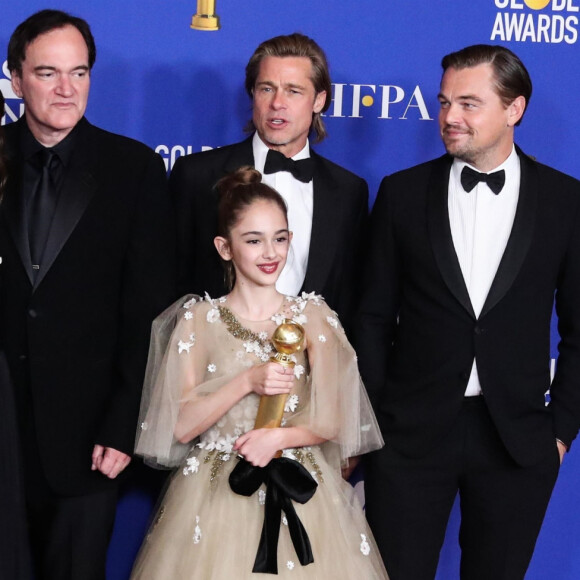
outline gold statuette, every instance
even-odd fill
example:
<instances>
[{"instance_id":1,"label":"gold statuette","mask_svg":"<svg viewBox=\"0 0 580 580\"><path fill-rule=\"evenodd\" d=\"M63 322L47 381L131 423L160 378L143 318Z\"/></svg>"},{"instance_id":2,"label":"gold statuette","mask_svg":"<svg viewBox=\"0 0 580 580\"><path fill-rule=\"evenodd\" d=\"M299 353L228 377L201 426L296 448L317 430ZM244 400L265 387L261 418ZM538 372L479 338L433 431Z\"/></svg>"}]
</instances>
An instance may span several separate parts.
<instances>
[{"instance_id":1,"label":"gold statuette","mask_svg":"<svg viewBox=\"0 0 580 580\"><path fill-rule=\"evenodd\" d=\"M191 28L196 30L215 31L220 29L219 17L215 13L215 0L197 0L197 12L192 18Z\"/></svg>"},{"instance_id":2,"label":"gold statuette","mask_svg":"<svg viewBox=\"0 0 580 580\"><path fill-rule=\"evenodd\" d=\"M302 350L304 342L304 330L301 325L290 320L286 319L276 329L272 337L272 342L278 353L270 358L270 362L276 362L288 368L293 368L296 364L290 359L293 354ZM281 394L279 395L263 395L262 394L254 428L275 428L280 427L288 394Z\"/></svg>"}]
</instances>

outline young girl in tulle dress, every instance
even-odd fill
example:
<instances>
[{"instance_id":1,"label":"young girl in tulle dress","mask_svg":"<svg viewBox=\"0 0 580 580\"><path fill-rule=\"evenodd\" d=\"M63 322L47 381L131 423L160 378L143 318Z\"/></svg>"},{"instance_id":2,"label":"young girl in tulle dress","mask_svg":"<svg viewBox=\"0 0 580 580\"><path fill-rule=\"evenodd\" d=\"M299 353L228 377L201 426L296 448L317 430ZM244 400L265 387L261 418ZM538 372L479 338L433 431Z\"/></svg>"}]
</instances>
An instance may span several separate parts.
<instances>
[{"instance_id":1,"label":"young girl in tulle dress","mask_svg":"<svg viewBox=\"0 0 580 580\"><path fill-rule=\"evenodd\" d=\"M218 234L214 240L233 290L225 297L185 297L155 320L141 412L136 451L154 466L177 467L134 566L132 579L179 580L225 580L254 579L274 573L283 578L329 580L384 579L388 578L363 513L351 486L341 478L341 465L349 458L378 448L384 444L359 375L355 355L336 316L321 297L309 293L295 298L278 293L275 285L287 259L291 240L285 203L276 191L262 183L260 173L251 168L242 168L217 184L220 195ZM271 335L285 319L302 325L305 336L304 349L292 355L293 369L269 360L275 352ZM281 427L253 428L261 396L287 395Z\"/></svg>"}]
</instances>

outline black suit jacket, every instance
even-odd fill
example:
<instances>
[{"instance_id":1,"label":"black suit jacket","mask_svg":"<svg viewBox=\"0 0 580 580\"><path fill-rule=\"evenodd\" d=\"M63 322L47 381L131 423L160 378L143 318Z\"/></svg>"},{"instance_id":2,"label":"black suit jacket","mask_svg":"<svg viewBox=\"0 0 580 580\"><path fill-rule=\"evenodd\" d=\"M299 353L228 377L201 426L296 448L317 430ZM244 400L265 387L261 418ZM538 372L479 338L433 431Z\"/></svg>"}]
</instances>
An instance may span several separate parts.
<instances>
[{"instance_id":1,"label":"black suit jacket","mask_svg":"<svg viewBox=\"0 0 580 580\"><path fill-rule=\"evenodd\" d=\"M446 194L452 158L446 156L384 178L372 214L370 254L356 338L362 375L380 420L386 442L405 454L416 457L424 453L448 432L461 406L474 357L486 403L507 450L520 465L533 464L554 448L556 436L569 446L578 432L580 413L580 182L532 160L518 150L521 164L521 185L516 215L508 243L480 316L475 318L451 237ZM543 395L549 388L550 324L555 294L561 339L557 372L551 387L551 404L546 408Z\"/></svg>"},{"instance_id":2,"label":"black suit jacket","mask_svg":"<svg viewBox=\"0 0 580 580\"><path fill-rule=\"evenodd\" d=\"M360 262L360 249L368 214L368 188L365 181L352 173L311 151L315 166L313 181L313 221L308 264L303 290L323 295L331 307L337 311L347 328L352 316L356 291L358 287ZM170 176L170 191L175 203L178 227L179 283L181 292L208 293L212 296L220 296L226 293L223 270L213 243L217 227L217 194L214 188L217 181L226 174L245 165L254 166L252 142L250 138L243 142L220 148L179 158Z\"/></svg>"},{"instance_id":3,"label":"black suit jacket","mask_svg":"<svg viewBox=\"0 0 580 580\"><path fill-rule=\"evenodd\" d=\"M3 284L0 308L0 322L6 354L13 374L25 441L32 436L31 422L36 432L42 470L50 486L58 493L76 495L110 484L102 474L90 471L93 445L99 444L132 454L152 319L175 297L175 247L173 219L162 159L141 143L103 131L81 120L47 244L43 265L34 283L30 262L20 180L23 169L18 146L25 119L4 128L11 157L12 174L0 212L0 249Z\"/></svg>"},{"instance_id":4,"label":"black suit jacket","mask_svg":"<svg viewBox=\"0 0 580 580\"><path fill-rule=\"evenodd\" d=\"M2 516L0 520L0 578L5 578L13 580L28 580L32 578L25 513L25 506L23 476L21 471L22 461L13 388L4 354L0 350L0 399L2 406L2 417L0 421L0 512Z\"/></svg>"}]
</instances>

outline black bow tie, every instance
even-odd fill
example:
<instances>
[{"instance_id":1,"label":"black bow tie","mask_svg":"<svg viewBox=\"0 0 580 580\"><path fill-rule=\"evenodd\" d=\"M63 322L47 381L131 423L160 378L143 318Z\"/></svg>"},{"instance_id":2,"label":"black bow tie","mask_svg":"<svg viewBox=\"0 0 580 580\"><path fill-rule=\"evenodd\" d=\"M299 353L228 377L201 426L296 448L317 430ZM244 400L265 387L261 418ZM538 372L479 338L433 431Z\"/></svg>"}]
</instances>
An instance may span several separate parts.
<instances>
[{"instance_id":1,"label":"black bow tie","mask_svg":"<svg viewBox=\"0 0 580 580\"><path fill-rule=\"evenodd\" d=\"M488 174L475 171L466 165L461 172L461 182L462 186L466 192L470 192L477 184L479 182L485 182L494 194L499 194L505 183L505 171L503 170Z\"/></svg>"},{"instance_id":2,"label":"black bow tie","mask_svg":"<svg viewBox=\"0 0 580 580\"><path fill-rule=\"evenodd\" d=\"M310 158L294 161L294 160L285 156L281 153L273 149L269 149L267 155L264 170L265 175L282 171L290 172L296 179L302 182L307 183L313 179L314 165L313 160Z\"/></svg>"}]
</instances>

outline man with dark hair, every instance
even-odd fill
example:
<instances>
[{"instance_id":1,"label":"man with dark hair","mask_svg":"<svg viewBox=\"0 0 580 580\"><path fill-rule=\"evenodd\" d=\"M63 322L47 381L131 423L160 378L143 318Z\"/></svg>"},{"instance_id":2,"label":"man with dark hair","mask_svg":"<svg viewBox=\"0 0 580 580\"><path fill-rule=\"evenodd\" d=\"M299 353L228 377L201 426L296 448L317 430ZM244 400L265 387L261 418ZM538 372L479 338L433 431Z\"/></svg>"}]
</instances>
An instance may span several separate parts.
<instances>
[{"instance_id":1,"label":"man with dark hair","mask_svg":"<svg viewBox=\"0 0 580 580\"><path fill-rule=\"evenodd\" d=\"M461 510L461 579L466 580L519 580L525 575L564 453L576 436L580 422L580 182L533 160L514 145L514 127L521 121L533 88L528 73L517 56L503 47L477 45L444 57L440 94L439 127L447 154L437 159L384 178L371 217L371 239L361 307L355 331L360 367L387 445L369 457L365 477L367 514L391 579L433 580L450 511L458 492ZM549 368L550 322L554 298L559 317L560 357L551 388ZM547 389L551 390L549 406L544 400Z\"/></svg>"},{"instance_id":2,"label":"man with dark hair","mask_svg":"<svg viewBox=\"0 0 580 580\"><path fill-rule=\"evenodd\" d=\"M82 19L58 10L43 10L21 23L15 30L10 39L7 54L7 64L10 71L22 72L22 65L26 57L26 50L29 44L42 34L67 26L75 27L83 38L88 52L88 66L91 71L96 59L96 45L90 27L86 21Z\"/></svg>"},{"instance_id":3,"label":"man with dark hair","mask_svg":"<svg viewBox=\"0 0 580 580\"><path fill-rule=\"evenodd\" d=\"M294 232L291 255L277 285L284 294L296 295L303 291L321 293L349 329L360 262L359 251L368 212L368 189L365 181L310 150L308 136L313 130L320 141L326 134L321 115L331 104L331 85L326 58L321 48L310 38L296 33L267 40L258 47L246 67L246 89L253 103L253 116L249 128L256 131L249 139L237 144L179 158L170 176L170 187L177 209L179 248L179 284L182 292L194 292L220 296L227 292L223 271L213 244L217 225L217 195L213 188L217 181L227 173L245 165L255 166L263 175L263 181L281 193L288 205L290 229Z\"/></svg>"},{"instance_id":4,"label":"man with dark hair","mask_svg":"<svg viewBox=\"0 0 580 580\"><path fill-rule=\"evenodd\" d=\"M56 10L42 10L19 25L10 40L8 57L14 92L25 101L25 117L5 128L7 151L11 168L0 216L0 248L3 282L0 303L0 332L15 384L16 403L25 459L24 471L30 536L37 579L104 579L106 552L115 516L118 475L128 466L132 452L152 319L174 298L175 258L172 215L162 159L141 143L95 128L84 117L95 50L88 23Z\"/></svg>"}]
</instances>

